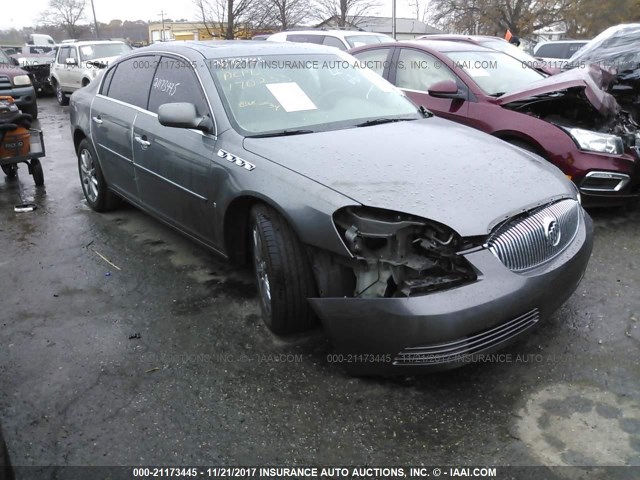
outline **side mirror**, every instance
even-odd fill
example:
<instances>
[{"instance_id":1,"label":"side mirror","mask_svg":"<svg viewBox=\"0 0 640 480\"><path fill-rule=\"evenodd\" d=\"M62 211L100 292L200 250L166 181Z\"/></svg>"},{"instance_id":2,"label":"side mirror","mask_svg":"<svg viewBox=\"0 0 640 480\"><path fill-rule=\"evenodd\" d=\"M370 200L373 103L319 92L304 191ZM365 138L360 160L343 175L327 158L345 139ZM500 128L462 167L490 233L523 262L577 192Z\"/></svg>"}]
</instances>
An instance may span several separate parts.
<instances>
[{"instance_id":1,"label":"side mirror","mask_svg":"<svg viewBox=\"0 0 640 480\"><path fill-rule=\"evenodd\" d=\"M428 94L433 97L437 98L460 99L465 99L466 97L461 93L459 93L457 84L452 80L442 80L432 85L428 90Z\"/></svg>"},{"instance_id":2,"label":"side mirror","mask_svg":"<svg viewBox=\"0 0 640 480\"><path fill-rule=\"evenodd\" d=\"M73 66L77 65L77 60L74 58L67 58L65 61L66 65Z\"/></svg>"},{"instance_id":3,"label":"side mirror","mask_svg":"<svg viewBox=\"0 0 640 480\"><path fill-rule=\"evenodd\" d=\"M15 66L19 66L19 60L14 57L10 57L11 59L11 63Z\"/></svg>"},{"instance_id":4,"label":"side mirror","mask_svg":"<svg viewBox=\"0 0 640 480\"><path fill-rule=\"evenodd\" d=\"M195 106L190 103L180 102L182 103L169 103L161 105L158 109L158 119L159 123L165 126L177 128L197 129L203 131L211 133L213 129L213 123L208 116L198 116Z\"/></svg>"}]
</instances>

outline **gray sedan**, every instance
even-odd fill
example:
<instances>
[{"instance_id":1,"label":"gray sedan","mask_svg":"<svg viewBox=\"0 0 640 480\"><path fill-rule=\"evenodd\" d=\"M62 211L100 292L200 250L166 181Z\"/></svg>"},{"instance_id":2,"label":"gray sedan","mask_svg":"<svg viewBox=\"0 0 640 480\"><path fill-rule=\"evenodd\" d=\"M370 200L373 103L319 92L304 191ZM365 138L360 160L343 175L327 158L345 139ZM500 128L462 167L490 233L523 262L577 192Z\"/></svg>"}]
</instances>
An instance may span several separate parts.
<instances>
[{"instance_id":1,"label":"gray sedan","mask_svg":"<svg viewBox=\"0 0 640 480\"><path fill-rule=\"evenodd\" d=\"M311 328L319 318L337 350L331 358L355 373L404 373L459 366L498 349L550 316L574 292L584 273L592 247L592 222L580 205L578 192L559 170L538 157L475 130L435 117L406 98L404 94L346 54L323 46L240 41L234 42L165 43L137 50L109 66L100 78L71 96L71 125L86 202L99 213L115 208L123 198L233 262L253 264L264 322L276 334L285 335Z\"/></svg>"}]
</instances>

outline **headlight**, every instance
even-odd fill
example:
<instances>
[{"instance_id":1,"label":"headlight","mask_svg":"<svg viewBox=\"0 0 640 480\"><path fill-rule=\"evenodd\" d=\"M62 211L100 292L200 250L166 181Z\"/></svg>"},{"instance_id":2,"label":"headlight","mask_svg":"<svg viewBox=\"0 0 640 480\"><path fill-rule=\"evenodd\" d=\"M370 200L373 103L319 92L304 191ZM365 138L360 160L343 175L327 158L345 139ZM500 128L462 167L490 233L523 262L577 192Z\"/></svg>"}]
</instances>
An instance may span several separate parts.
<instances>
[{"instance_id":1,"label":"headlight","mask_svg":"<svg viewBox=\"0 0 640 480\"><path fill-rule=\"evenodd\" d=\"M31 84L31 80L29 76L27 75L18 75L13 78L13 84L16 86L30 85Z\"/></svg>"},{"instance_id":2,"label":"headlight","mask_svg":"<svg viewBox=\"0 0 640 480\"><path fill-rule=\"evenodd\" d=\"M582 150L602 153L617 154L622 154L624 151L623 143L621 138L615 135L601 133L575 128L567 129L568 133Z\"/></svg>"},{"instance_id":3,"label":"headlight","mask_svg":"<svg viewBox=\"0 0 640 480\"><path fill-rule=\"evenodd\" d=\"M408 297L453 287L476 280L477 274L469 263L459 252L472 246L451 229L441 224L407 214L368 207L346 207L333 214L336 227L345 244L354 257L349 263L356 278L355 296L378 297Z\"/></svg>"}]
</instances>

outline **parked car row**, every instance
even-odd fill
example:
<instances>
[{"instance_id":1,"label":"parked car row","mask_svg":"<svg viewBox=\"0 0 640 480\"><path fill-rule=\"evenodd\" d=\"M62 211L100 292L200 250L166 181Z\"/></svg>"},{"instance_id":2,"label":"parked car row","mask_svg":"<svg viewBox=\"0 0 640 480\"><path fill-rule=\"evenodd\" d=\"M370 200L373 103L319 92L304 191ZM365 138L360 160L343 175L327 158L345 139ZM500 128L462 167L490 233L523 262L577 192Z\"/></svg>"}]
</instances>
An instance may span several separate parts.
<instances>
[{"instance_id":1,"label":"parked car row","mask_svg":"<svg viewBox=\"0 0 640 480\"><path fill-rule=\"evenodd\" d=\"M506 53L467 42L438 40L422 40L374 45L354 49L350 52L361 61L377 61L386 68L376 71L405 92L412 99L440 116L478 129L539 155L559 168L579 186L586 205L613 205L625 203L640 196L640 173L639 162L640 132L635 121L604 89L611 80L610 75L596 65L548 76Z\"/></svg>"},{"instance_id":2,"label":"parked car row","mask_svg":"<svg viewBox=\"0 0 640 480\"><path fill-rule=\"evenodd\" d=\"M32 115L33 118L37 118L38 111L36 93L31 77L28 72L17 66L15 61L5 54L4 51L0 50L0 96L8 96L13 97L15 103L23 112Z\"/></svg>"},{"instance_id":3,"label":"parked car row","mask_svg":"<svg viewBox=\"0 0 640 480\"><path fill-rule=\"evenodd\" d=\"M360 66L357 59L332 47L305 43L245 42L171 42L139 49L120 57L70 99L70 122L82 187L88 206L99 212L114 209L123 198L232 261L253 265L264 323L279 336L311 328L319 318L348 369L355 373L407 373L462 365L482 354L497 350L545 320L572 294L583 276L592 249L592 224L576 187L553 165L539 156L475 129L432 114L413 96L424 84L406 85L405 92L386 80L422 82L416 72L385 69L376 73ZM485 84L456 85L472 76L473 71L451 79L443 72L434 85L451 111L469 104ZM382 59L429 54L420 42L381 44L355 52ZM469 47L444 41L452 54L466 52ZM506 108L491 104L486 94L486 108ZM488 50L472 45L472 54ZM522 70L518 70L534 78L539 72ZM498 78L492 88L504 89Z\"/></svg>"}]
</instances>

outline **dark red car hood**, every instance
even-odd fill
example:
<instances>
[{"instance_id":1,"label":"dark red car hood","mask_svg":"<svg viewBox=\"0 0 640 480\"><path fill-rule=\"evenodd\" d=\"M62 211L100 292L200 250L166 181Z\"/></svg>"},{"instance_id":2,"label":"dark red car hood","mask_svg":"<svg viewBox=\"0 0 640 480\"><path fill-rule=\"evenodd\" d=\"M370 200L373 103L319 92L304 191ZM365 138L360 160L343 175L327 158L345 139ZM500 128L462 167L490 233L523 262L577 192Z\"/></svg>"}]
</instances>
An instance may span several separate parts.
<instances>
[{"instance_id":1,"label":"dark red car hood","mask_svg":"<svg viewBox=\"0 0 640 480\"><path fill-rule=\"evenodd\" d=\"M614 79L613 74L595 65L590 65L584 68L576 68L544 79L530 84L528 88L501 96L497 100L498 104L505 105L527 99L535 96L555 93L570 89L583 89L587 99L601 114L607 117L615 115L620 108L614 97L605 91Z\"/></svg>"}]
</instances>

